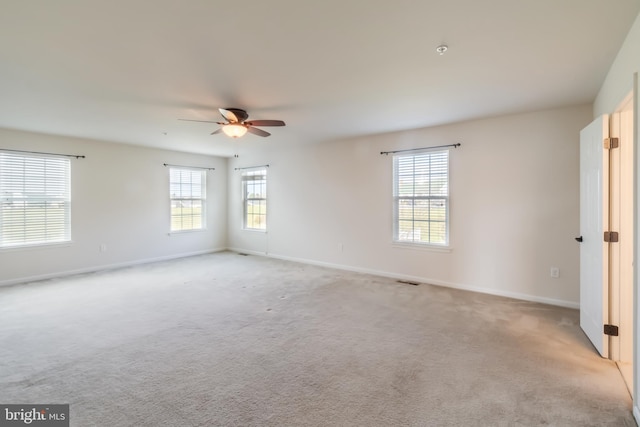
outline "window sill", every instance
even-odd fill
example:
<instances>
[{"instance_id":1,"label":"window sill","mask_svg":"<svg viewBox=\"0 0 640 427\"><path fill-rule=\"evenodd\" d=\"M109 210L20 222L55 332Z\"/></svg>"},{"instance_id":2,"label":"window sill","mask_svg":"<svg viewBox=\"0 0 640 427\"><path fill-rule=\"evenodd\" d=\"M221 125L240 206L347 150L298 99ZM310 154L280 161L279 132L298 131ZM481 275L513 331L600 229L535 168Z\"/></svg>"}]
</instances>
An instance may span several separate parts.
<instances>
[{"instance_id":1,"label":"window sill","mask_svg":"<svg viewBox=\"0 0 640 427\"><path fill-rule=\"evenodd\" d=\"M267 230L255 229L243 228L240 230L248 232L260 233L267 234Z\"/></svg>"},{"instance_id":2,"label":"window sill","mask_svg":"<svg viewBox=\"0 0 640 427\"><path fill-rule=\"evenodd\" d=\"M393 241L392 243L392 247L400 249L414 250L430 252L443 253L451 253L453 250L453 248L449 246L441 246L421 244L409 243L405 243Z\"/></svg>"},{"instance_id":3,"label":"window sill","mask_svg":"<svg viewBox=\"0 0 640 427\"><path fill-rule=\"evenodd\" d=\"M48 243L28 245L14 246L0 247L0 252L11 252L39 250L55 249L59 248L68 247L72 246L72 241L64 241L66 242L52 243Z\"/></svg>"},{"instance_id":4,"label":"window sill","mask_svg":"<svg viewBox=\"0 0 640 427\"><path fill-rule=\"evenodd\" d=\"M193 233L205 232L207 231L206 227L201 229L181 230L175 231L171 231L167 234L170 236L173 235L177 235Z\"/></svg>"}]
</instances>

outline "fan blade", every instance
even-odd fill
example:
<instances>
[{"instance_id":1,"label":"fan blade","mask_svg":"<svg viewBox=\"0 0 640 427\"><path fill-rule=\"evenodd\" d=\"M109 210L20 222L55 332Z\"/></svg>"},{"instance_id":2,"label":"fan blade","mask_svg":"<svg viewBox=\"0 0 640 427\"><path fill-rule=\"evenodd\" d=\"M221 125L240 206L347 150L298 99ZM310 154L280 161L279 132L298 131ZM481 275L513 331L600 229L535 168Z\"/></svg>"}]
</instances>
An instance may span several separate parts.
<instances>
[{"instance_id":1,"label":"fan blade","mask_svg":"<svg viewBox=\"0 0 640 427\"><path fill-rule=\"evenodd\" d=\"M280 120L253 120L251 121L245 122L245 124L252 126L285 126L285 122Z\"/></svg>"},{"instance_id":2,"label":"fan blade","mask_svg":"<svg viewBox=\"0 0 640 427\"><path fill-rule=\"evenodd\" d=\"M231 111L222 108L218 108L220 113L228 122L233 123L238 123L239 121L236 115Z\"/></svg>"},{"instance_id":3,"label":"fan blade","mask_svg":"<svg viewBox=\"0 0 640 427\"><path fill-rule=\"evenodd\" d=\"M216 130L209 135L212 135L217 134L222 132L222 129L221 128Z\"/></svg>"},{"instance_id":4,"label":"fan blade","mask_svg":"<svg viewBox=\"0 0 640 427\"><path fill-rule=\"evenodd\" d=\"M196 120L190 119L179 119L177 120L184 121L200 122L207 123L211 123L224 124L224 123L213 121Z\"/></svg>"},{"instance_id":5,"label":"fan blade","mask_svg":"<svg viewBox=\"0 0 640 427\"><path fill-rule=\"evenodd\" d=\"M251 126L247 126L247 131L251 133L259 136L266 137L271 135L270 133L265 131Z\"/></svg>"}]
</instances>

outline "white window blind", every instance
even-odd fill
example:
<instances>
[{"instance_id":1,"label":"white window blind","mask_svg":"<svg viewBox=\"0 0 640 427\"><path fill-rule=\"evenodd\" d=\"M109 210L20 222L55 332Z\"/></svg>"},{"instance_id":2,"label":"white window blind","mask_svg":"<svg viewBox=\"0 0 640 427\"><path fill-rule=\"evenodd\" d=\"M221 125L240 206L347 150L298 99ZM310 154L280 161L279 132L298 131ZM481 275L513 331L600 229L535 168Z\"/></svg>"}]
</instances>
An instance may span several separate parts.
<instances>
[{"instance_id":1,"label":"white window blind","mask_svg":"<svg viewBox=\"0 0 640 427\"><path fill-rule=\"evenodd\" d=\"M205 228L206 186L206 171L176 168L170 168L170 190L171 222L170 231L200 230Z\"/></svg>"},{"instance_id":2,"label":"white window blind","mask_svg":"<svg viewBox=\"0 0 640 427\"><path fill-rule=\"evenodd\" d=\"M70 159L61 157L33 155L22 155L0 151L0 247L14 247L58 243L70 241Z\"/></svg>"},{"instance_id":3,"label":"white window blind","mask_svg":"<svg viewBox=\"0 0 640 427\"><path fill-rule=\"evenodd\" d=\"M393 160L394 168L394 240L399 242L446 246L449 242L449 189L448 174L449 152L446 150L407 155L396 155Z\"/></svg>"},{"instance_id":4,"label":"white window blind","mask_svg":"<svg viewBox=\"0 0 640 427\"><path fill-rule=\"evenodd\" d=\"M244 229L255 230L266 230L267 189L267 169L257 169L243 172L242 176L243 190L243 225Z\"/></svg>"}]
</instances>

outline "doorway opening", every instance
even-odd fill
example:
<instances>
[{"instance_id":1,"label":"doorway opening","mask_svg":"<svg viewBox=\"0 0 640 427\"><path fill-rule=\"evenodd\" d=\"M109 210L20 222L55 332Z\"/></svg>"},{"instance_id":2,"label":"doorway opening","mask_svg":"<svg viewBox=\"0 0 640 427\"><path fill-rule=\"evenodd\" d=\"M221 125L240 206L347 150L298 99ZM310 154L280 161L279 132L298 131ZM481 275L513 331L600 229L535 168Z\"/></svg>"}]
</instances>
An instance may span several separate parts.
<instances>
[{"instance_id":1,"label":"doorway opening","mask_svg":"<svg viewBox=\"0 0 640 427\"><path fill-rule=\"evenodd\" d=\"M634 267L634 189L634 143L633 139L634 117L633 94L629 94L610 118L610 138L618 138L619 148L610 151L610 195L609 212L610 230L618 230L620 238L618 243L610 244L609 263L609 302L610 324L618 326L619 336L610 336L610 358L617 363L629 391L633 396L633 338L634 326L633 321L634 297L633 293Z\"/></svg>"},{"instance_id":2,"label":"doorway opening","mask_svg":"<svg viewBox=\"0 0 640 427\"><path fill-rule=\"evenodd\" d=\"M616 362L629 391L633 397L634 288L634 186L634 107L633 94L629 94L612 115L602 115L580 132L580 230L580 325L602 357L608 358Z\"/></svg>"}]
</instances>

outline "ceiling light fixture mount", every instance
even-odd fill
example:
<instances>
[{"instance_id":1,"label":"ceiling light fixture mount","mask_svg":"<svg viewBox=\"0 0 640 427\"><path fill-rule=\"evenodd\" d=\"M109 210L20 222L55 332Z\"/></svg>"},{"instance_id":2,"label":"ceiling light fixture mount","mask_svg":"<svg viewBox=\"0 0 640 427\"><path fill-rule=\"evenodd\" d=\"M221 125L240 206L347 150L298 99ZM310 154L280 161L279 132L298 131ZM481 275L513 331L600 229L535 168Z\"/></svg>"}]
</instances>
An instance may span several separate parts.
<instances>
[{"instance_id":1,"label":"ceiling light fixture mount","mask_svg":"<svg viewBox=\"0 0 640 427\"><path fill-rule=\"evenodd\" d=\"M440 44L442 45L437 46L436 51L439 55L444 55L445 51L446 53L448 49L448 46L444 44Z\"/></svg>"}]
</instances>

